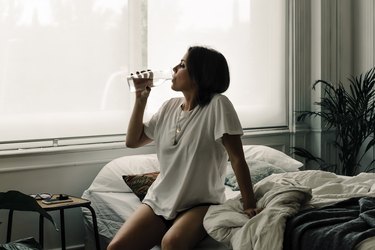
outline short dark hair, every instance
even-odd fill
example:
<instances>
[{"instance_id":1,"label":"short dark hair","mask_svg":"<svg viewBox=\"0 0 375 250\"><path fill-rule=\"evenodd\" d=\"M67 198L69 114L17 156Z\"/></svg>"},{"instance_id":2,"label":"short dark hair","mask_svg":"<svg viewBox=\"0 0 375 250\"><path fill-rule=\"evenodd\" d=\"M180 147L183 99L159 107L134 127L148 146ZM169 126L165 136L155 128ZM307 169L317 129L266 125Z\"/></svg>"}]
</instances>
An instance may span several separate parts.
<instances>
[{"instance_id":1,"label":"short dark hair","mask_svg":"<svg viewBox=\"0 0 375 250\"><path fill-rule=\"evenodd\" d=\"M197 101L199 105L203 106L207 105L215 94L224 92L228 89L230 81L230 77L228 64L224 56L219 52L211 48L199 46L193 46L188 49L187 62L187 67L190 78L197 84L198 88L198 92Z\"/></svg>"}]
</instances>

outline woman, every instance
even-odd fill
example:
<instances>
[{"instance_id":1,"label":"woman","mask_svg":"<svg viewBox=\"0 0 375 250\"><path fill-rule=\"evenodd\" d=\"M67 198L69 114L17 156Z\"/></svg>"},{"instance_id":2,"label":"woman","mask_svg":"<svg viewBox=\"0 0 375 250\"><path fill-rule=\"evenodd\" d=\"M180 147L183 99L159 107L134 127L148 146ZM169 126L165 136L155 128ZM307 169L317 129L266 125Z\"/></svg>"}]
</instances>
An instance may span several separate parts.
<instances>
[{"instance_id":1,"label":"woman","mask_svg":"<svg viewBox=\"0 0 375 250\"><path fill-rule=\"evenodd\" d=\"M157 113L147 123L143 124L143 116L147 100L151 90L148 86L145 90L137 91L134 109L130 121L126 141L126 146L134 148L155 141L157 154L160 164L160 174L150 188L140 207L134 213L124 224L108 246L108 250L121 249L149 249L156 245L161 245L162 249L191 249L207 235L203 225L203 219L210 204L221 204L225 199L223 182L226 164L229 157L240 187L244 212L250 217L255 216L257 212L248 166L245 160L241 142L242 128L236 113L230 101L225 96L220 94L227 90L230 81L228 65L225 57L220 53L207 47L190 47L178 65L173 68L174 73L172 83L172 90L183 92L184 98L173 98L165 103Z\"/></svg>"}]
</instances>

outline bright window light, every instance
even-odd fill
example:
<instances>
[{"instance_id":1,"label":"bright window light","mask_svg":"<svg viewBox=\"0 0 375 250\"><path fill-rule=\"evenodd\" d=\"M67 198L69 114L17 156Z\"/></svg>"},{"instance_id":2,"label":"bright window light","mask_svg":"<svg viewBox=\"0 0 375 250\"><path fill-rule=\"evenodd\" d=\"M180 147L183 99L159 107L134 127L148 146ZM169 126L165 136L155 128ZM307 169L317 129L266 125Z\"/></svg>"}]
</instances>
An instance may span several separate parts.
<instances>
[{"instance_id":1,"label":"bright window light","mask_svg":"<svg viewBox=\"0 0 375 250\"><path fill-rule=\"evenodd\" d=\"M0 0L0 144L11 144L17 141L27 141L52 140L54 147L60 139L118 135L124 140L135 94L130 92L124 77L133 70L146 68L157 69L169 69L176 65L190 45L206 45L221 51L228 59L231 75L231 86L225 94L230 98L237 110L244 128L274 127L287 126L287 18L287 0L188 0L17 0ZM147 108L145 120L149 118L169 97L182 95L171 90L170 85L166 84L152 90Z\"/></svg>"}]
</instances>

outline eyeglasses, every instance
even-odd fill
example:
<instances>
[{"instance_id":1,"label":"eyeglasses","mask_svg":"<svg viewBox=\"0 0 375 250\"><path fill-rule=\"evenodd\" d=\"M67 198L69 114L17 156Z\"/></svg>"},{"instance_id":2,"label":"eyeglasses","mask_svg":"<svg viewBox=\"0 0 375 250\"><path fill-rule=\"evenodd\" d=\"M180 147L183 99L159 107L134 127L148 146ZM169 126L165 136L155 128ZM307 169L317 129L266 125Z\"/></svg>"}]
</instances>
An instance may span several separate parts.
<instances>
[{"instance_id":1,"label":"eyeglasses","mask_svg":"<svg viewBox=\"0 0 375 250\"><path fill-rule=\"evenodd\" d=\"M52 195L48 193L39 193L37 194L32 194L30 195L31 197L37 199L35 200L40 200L51 199L52 197Z\"/></svg>"}]
</instances>

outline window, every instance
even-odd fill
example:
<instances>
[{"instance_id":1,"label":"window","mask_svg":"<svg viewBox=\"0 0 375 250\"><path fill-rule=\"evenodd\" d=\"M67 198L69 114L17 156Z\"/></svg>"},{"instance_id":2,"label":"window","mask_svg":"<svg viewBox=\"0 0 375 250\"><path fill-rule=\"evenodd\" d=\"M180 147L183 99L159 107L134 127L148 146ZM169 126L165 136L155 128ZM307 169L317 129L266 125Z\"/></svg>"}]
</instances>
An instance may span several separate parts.
<instances>
[{"instance_id":1,"label":"window","mask_svg":"<svg viewBox=\"0 0 375 250\"><path fill-rule=\"evenodd\" d=\"M22 0L18 1L8 0L0 2L0 56L0 125L1 141L23 141L38 142L37 146L50 146L63 143L62 138L69 138L121 134L125 134L130 107L130 96L122 76L128 71L129 45L128 16L128 1L120 0L115 1L61 0L56 1Z\"/></svg>"},{"instance_id":2,"label":"window","mask_svg":"<svg viewBox=\"0 0 375 250\"><path fill-rule=\"evenodd\" d=\"M19 142L26 147L45 147L79 143L86 140L90 142L123 140L132 108L133 94L128 91L125 77L129 72L143 68L161 69L170 68L177 64L190 45L207 45L221 51L229 62L231 73L231 86L226 93L235 105L244 128L287 126L286 74L287 70L287 0L229 0L225 1L205 0L178 1L174 0L54 0L1 0L0 5L0 116L0 150L20 147ZM171 96L181 95L170 90L168 84L153 90L146 113L147 118L160 107L161 103Z\"/></svg>"}]
</instances>

